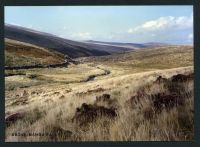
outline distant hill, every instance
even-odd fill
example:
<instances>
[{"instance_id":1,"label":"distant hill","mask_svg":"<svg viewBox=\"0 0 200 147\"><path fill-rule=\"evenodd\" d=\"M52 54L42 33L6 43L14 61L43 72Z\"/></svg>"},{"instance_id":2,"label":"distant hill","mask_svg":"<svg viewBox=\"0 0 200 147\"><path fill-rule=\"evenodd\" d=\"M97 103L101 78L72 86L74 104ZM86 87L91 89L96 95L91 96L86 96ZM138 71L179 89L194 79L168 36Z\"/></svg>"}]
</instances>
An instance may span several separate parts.
<instances>
[{"instance_id":1,"label":"distant hill","mask_svg":"<svg viewBox=\"0 0 200 147\"><path fill-rule=\"evenodd\" d=\"M113 46L108 44L104 45L89 43L74 41L66 39L61 38L54 35L26 28L18 26L11 25L9 24L5 24L5 38L9 38L10 39L35 45L46 48L52 49L62 53L69 56L70 57L74 58L78 57L93 56L98 56L109 55L115 53L120 53L122 52L131 50L131 49L124 47L117 46Z\"/></svg>"},{"instance_id":2,"label":"distant hill","mask_svg":"<svg viewBox=\"0 0 200 147\"><path fill-rule=\"evenodd\" d=\"M151 48L156 47L169 46L169 44L161 43L157 42L141 43L127 43L111 42L105 42L99 41L89 40L84 42L95 44L102 45L110 45L118 47L123 47L127 48L131 49L130 48L134 49L145 48Z\"/></svg>"}]
</instances>

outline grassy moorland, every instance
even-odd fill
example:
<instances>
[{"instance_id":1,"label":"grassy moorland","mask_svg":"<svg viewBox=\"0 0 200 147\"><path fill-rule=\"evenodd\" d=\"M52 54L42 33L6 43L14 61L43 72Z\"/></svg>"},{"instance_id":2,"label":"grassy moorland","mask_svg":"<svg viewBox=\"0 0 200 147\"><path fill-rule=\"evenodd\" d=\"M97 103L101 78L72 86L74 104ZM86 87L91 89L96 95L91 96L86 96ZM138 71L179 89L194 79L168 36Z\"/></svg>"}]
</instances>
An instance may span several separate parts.
<instances>
[{"instance_id":1,"label":"grassy moorland","mask_svg":"<svg viewBox=\"0 0 200 147\"><path fill-rule=\"evenodd\" d=\"M153 48L134 50L134 51L123 54L118 54L99 57L91 57L79 58L78 60L83 62L92 63L98 65L105 65L109 67L109 66L113 69L124 71L125 73L129 72L130 73L137 72L154 70L159 69L165 69L172 68L189 66L193 65L193 48L190 46L166 46L168 47L163 47Z\"/></svg>"},{"instance_id":2,"label":"grassy moorland","mask_svg":"<svg viewBox=\"0 0 200 147\"><path fill-rule=\"evenodd\" d=\"M6 117L13 115L14 121L6 121L6 141L103 141L178 141L193 140L194 138L193 76L193 48L189 46L166 46L166 47L142 49L127 53L98 57L76 58L80 62L77 66L72 64L67 68L54 68L6 71L5 86L6 86L5 113ZM13 136L12 133L19 133L25 133L21 135ZM29 136L27 133L33 133L38 134Z\"/></svg>"},{"instance_id":3,"label":"grassy moorland","mask_svg":"<svg viewBox=\"0 0 200 147\"><path fill-rule=\"evenodd\" d=\"M64 55L55 51L43 48L30 44L13 40L5 38L5 66L22 66L26 65L45 64L49 64L60 63L64 62Z\"/></svg>"}]
</instances>

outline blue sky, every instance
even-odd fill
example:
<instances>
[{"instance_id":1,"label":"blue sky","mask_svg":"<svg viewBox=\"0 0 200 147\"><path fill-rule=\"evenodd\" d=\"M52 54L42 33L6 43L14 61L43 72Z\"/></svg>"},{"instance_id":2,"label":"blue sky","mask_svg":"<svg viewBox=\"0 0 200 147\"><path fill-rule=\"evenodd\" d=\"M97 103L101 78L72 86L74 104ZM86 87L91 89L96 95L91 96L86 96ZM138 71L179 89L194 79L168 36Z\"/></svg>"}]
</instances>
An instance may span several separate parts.
<instances>
[{"instance_id":1,"label":"blue sky","mask_svg":"<svg viewBox=\"0 0 200 147\"><path fill-rule=\"evenodd\" d=\"M5 23L26 27L54 34L61 37L69 39L78 40L97 40L101 41L124 42L142 43L145 42L160 42L176 44L193 44L193 6L30 6L5 6Z\"/></svg>"}]
</instances>

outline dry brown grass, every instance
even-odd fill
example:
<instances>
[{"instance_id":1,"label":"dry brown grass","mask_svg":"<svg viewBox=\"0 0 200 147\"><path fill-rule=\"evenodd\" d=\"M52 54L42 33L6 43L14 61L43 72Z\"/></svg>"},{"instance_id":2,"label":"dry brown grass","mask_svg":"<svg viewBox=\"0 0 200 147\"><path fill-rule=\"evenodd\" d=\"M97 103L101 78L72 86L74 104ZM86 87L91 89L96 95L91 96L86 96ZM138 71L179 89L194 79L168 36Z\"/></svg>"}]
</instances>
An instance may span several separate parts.
<instances>
[{"instance_id":1,"label":"dry brown grass","mask_svg":"<svg viewBox=\"0 0 200 147\"><path fill-rule=\"evenodd\" d=\"M130 52L123 54L119 54L107 56L97 57L88 57L76 59L85 63L92 63L95 65L106 65L108 69L110 69L116 73L118 74L113 74L113 76L115 76L133 73L141 72L150 71L158 69L165 69L181 67L192 66L193 64L193 47L191 46L174 46L168 47L162 47L146 49L141 49Z\"/></svg>"},{"instance_id":2,"label":"dry brown grass","mask_svg":"<svg viewBox=\"0 0 200 147\"><path fill-rule=\"evenodd\" d=\"M184 89L183 94L185 101L185 105L171 108L170 110L164 109L159 113L155 113L152 108L153 100L147 96L161 92L169 93L168 89L162 83L156 84L152 84L155 79L160 74L152 72L142 75L134 76L135 81L129 78L123 78L124 83L126 83L126 79L130 82L128 88L120 89L121 85L114 90L108 91L112 98L117 100L119 106L117 109L118 116L115 120L105 117L99 118L92 123L83 128L73 123L71 120L75 113L76 109L84 103L93 104L95 101L95 95L85 95L81 96L71 95L71 99L66 99L67 94L64 99L55 101L52 103L43 104L43 107L35 108L36 105L29 107L30 111L27 112L27 117L15 123L6 129L6 141L63 141L71 140L78 141L149 141L147 140L156 141L193 140L193 100L193 81L189 81L182 83ZM53 136L34 136L28 137L18 136L13 137L10 133L18 131L21 132L37 132L44 133L42 132L53 133ZM147 94L141 97L137 104L130 107L128 107L126 102L141 89L146 89L142 92ZM160 72L167 77L171 77L177 70L166 72ZM143 79L148 79L147 82L143 84ZM187 71L181 70L187 74Z\"/></svg>"},{"instance_id":3,"label":"dry brown grass","mask_svg":"<svg viewBox=\"0 0 200 147\"><path fill-rule=\"evenodd\" d=\"M6 90L6 114L20 112L26 113L24 118L17 121L6 127L6 142L19 141L105 141L186 141L194 139L194 132L193 79L177 84L182 88L177 91L174 85L171 89L165 82L157 83L153 82L160 76L168 79L177 74L183 74L187 75L193 73L193 57L191 47L185 47L184 49L178 48L174 49L170 48L166 50L156 49L154 53L151 49L145 51L143 50L134 53L127 54L122 58L120 54L112 57L101 57L86 61L82 64L69 66L69 68L42 69L10 71L6 71L6 75L13 74L16 76L6 77L6 85L14 85L14 89ZM86 125L81 126L72 121L77 112L77 108L81 109L83 102L95 108L101 106L111 110L111 106L116 109L117 117L113 118L105 115L99 115L96 118L96 113L90 113L94 115L94 120ZM180 94L184 101L184 105L178 105L169 109L165 108L158 112L154 107L155 100L152 97L159 93L164 93L170 96L173 89ZM112 71L109 75L97 77L94 81L82 82L88 77L92 75L101 75L104 71L101 69L106 69ZM97 102L96 97L106 93L110 95L112 100L108 102ZM50 135L22 136L12 136L12 133L50 133ZM132 97L138 95L139 92L140 97L134 104L134 101L131 102ZM20 87L20 83L26 86ZM92 111L96 111L94 108Z\"/></svg>"},{"instance_id":4,"label":"dry brown grass","mask_svg":"<svg viewBox=\"0 0 200 147\"><path fill-rule=\"evenodd\" d=\"M12 40L10 39L5 39L5 65L8 66L19 66L26 65L45 64L53 64L60 63L64 62L64 55L55 51L54 51L36 46L31 44L21 42Z\"/></svg>"}]
</instances>

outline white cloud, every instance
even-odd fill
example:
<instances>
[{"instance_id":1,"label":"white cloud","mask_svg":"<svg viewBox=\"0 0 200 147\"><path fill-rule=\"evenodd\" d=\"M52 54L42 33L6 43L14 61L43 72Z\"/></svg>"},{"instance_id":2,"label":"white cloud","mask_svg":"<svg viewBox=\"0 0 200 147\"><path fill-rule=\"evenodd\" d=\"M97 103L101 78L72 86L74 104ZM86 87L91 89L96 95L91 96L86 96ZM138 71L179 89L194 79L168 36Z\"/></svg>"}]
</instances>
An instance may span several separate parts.
<instances>
[{"instance_id":1,"label":"white cloud","mask_svg":"<svg viewBox=\"0 0 200 147\"><path fill-rule=\"evenodd\" d=\"M12 25L19 26L23 26L21 24L15 23L9 23L6 25Z\"/></svg>"},{"instance_id":2,"label":"white cloud","mask_svg":"<svg viewBox=\"0 0 200 147\"><path fill-rule=\"evenodd\" d=\"M189 33L191 34L188 34L187 39L188 42L193 42L193 33Z\"/></svg>"},{"instance_id":3,"label":"white cloud","mask_svg":"<svg viewBox=\"0 0 200 147\"><path fill-rule=\"evenodd\" d=\"M92 37L90 33L88 32L78 32L80 33L75 33L71 35L72 38L77 39L85 40L86 39L92 39Z\"/></svg>"},{"instance_id":4,"label":"white cloud","mask_svg":"<svg viewBox=\"0 0 200 147\"><path fill-rule=\"evenodd\" d=\"M157 19L153 20L152 20L145 22L139 26L133 27L135 28L130 28L128 31L128 33L134 33L146 31L160 31L168 29L183 29L192 28L193 24L193 15L189 15L191 16L183 16L177 17L171 16L161 17Z\"/></svg>"},{"instance_id":5,"label":"white cloud","mask_svg":"<svg viewBox=\"0 0 200 147\"><path fill-rule=\"evenodd\" d=\"M192 33L188 35L188 39L191 40L193 39L193 34Z\"/></svg>"},{"instance_id":6,"label":"white cloud","mask_svg":"<svg viewBox=\"0 0 200 147\"><path fill-rule=\"evenodd\" d=\"M6 25L12 25L20 27L24 27L30 29L32 29L38 31L48 31L48 29L44 29L40 26L34 26L31 24L26 25L22 25L17 23L10 23Z\"/></svg>"},{"instance_id":7,"label":"white cloud","mask_svg":"<svg viewBox=\"0 0 200 147\"><path fill-rule=\"evenodd\" d=\"M31 25L27 26L27 28L34 28L32 27L34 26Z\"/></svg>"},{"instance_id":8,"label":"white cloud","mask_svg":"<svg viewBox=\"0 0 200 147\"><path fill-rule=\"evenodd\" d=\"M161 17L151 20L149 20L137 26L127 29L126 36L126 38L133 38L131 39L135 42L162 42L178 44L182 44L190 42L194 41L193 40L192 36L193 26L193 14L186 16L169 16Z\"/></svg>"},{"instance_id":9,"label":"white cloud","mask_svg":"<svg viewBox=\"0 0 200 147\"><path fill-rule=\"evenodd\" d=\"M128 31L128 33L133 33L134 29L130 28Z\"/></svg>"},{"instance_id":10,"label":"white cloud","mask_svg":"<svg viewBox=\"0 0 200 147\"><path fill-rule=\"evenodd\" d=\"M65 35L58 35L59 37L64 38L65 38Z\"/></svg>"}]
</instances>

